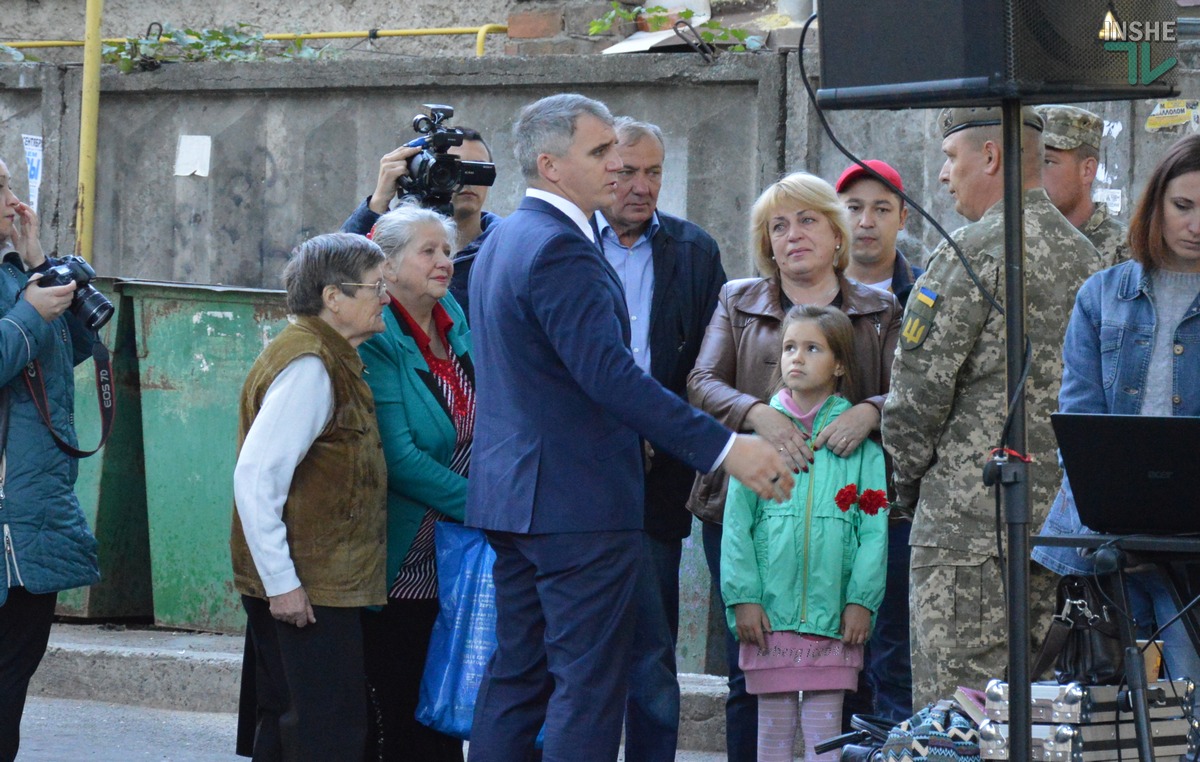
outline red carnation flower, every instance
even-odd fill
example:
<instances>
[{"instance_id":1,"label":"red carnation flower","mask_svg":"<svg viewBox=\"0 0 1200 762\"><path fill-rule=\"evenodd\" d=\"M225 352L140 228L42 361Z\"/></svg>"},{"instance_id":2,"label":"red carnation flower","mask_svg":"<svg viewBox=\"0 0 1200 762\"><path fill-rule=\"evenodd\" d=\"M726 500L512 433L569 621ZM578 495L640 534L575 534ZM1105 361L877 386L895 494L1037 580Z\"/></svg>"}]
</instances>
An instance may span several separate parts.
<instances>
[{"instance_id":1,"label":"red carnation flower","mask_svg":"<svg viewBox=\"0 0 1200 762\"><path fill-rule=\"evenodd\" d=\"M885 493L881 490L867 490L862 493L858 500L860 509L867 515L876 515L882 509L887 507L888 501Z\"/></svg>"},{"instance_id":2,"label":"red carnation flower","mask_svg":"<svg viewBox=\"0 0 1200 762\"><path fill-rule=\"evenodd\" d=\"M840 510L844 512L848 511L858 499L857 485L852 483L847 485L838 491L835 496L835 501Z\"/></svg>"}]
</instances>

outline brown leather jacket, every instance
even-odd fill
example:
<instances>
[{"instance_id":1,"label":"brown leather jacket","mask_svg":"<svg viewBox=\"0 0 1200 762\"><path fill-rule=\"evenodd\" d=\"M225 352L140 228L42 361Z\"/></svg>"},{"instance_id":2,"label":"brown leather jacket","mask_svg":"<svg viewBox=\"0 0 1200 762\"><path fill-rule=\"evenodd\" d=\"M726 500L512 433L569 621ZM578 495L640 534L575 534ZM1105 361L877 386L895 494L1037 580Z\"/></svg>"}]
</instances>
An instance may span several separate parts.
<instances>
[{"instance_id":1,"label":"brown leather jacket","mask_svg":"<svg viewBox=\"0 0 1200 762\"><path fill-rule=\"evenodd\" d=\"M784 315L780 300L780 286L776 279L751 278L731 281L722 288L715 313L707 329L696 364L688 379L689 401L735 431L749 431L745 418L753 405L768 401L776 389L781 348L780 328ZM881 409L890 386L890 372L901 325L902 308L893 295L864 286L839 274L841 307L851 320L855 337L854 342L858 374L847 395L852 403L867 401ZM722 522L728 477L723 468L697 478L688 501L688 509L704 521Z\"/></svg>"}]
</instances>

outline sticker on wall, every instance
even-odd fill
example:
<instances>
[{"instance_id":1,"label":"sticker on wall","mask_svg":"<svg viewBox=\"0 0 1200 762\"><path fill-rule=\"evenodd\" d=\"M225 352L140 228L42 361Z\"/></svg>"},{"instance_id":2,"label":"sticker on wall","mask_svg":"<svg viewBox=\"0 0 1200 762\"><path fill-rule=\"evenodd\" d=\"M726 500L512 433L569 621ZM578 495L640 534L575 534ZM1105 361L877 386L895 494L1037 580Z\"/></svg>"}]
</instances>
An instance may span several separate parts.
<instances>
[{"instance_id":1,"label":"sticker on wall","mask_svg":"<svg viewBox=\"0 0 1200 762\"><path fill-rule=\"evenodd\" d=\"M38 208L38 199L43 167L43 141L42 136L26 135L22 135L28 178L28 204L36 212Z\"/></svg>"},{"instance_id":2,"label":"sticker on wall","mask_svg":"<svg viewBox=\"0 0 1200 762\"><path fill-rule=\"evenodd\" d=\"M1192 100L1173 99L1158 101L1144 125L1147 132L1171 131L1176 132L1180 131L1185 127L1194 132L1200 129L1200 101Z\"/></svg>"}]
</instances>

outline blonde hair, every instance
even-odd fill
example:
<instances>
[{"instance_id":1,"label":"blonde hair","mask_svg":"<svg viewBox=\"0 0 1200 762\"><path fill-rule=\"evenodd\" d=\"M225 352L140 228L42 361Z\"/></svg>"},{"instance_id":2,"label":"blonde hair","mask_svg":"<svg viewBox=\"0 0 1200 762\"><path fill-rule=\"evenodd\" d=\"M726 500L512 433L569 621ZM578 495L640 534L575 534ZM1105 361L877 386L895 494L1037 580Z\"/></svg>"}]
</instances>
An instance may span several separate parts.
<instances>
[{"instance_id":1,"label":"blonde hair","mask_svg":"<svg viewBox=\"0 0 1200 762\"><path fill-rule=\"evenodd\" d=\"M777 278L778 268L772 253L769 229L770 218L784 206L794 206L824 214L840 239L840 248L835 251L833 265L835 272L841 273L849 263L849 242L851 238L847 211L830 184L817 176L803 172L795 172L776 182L762 192L752 207L750 222L750 247L756 267L765 278Z\"/></svg>"}]
</instances>

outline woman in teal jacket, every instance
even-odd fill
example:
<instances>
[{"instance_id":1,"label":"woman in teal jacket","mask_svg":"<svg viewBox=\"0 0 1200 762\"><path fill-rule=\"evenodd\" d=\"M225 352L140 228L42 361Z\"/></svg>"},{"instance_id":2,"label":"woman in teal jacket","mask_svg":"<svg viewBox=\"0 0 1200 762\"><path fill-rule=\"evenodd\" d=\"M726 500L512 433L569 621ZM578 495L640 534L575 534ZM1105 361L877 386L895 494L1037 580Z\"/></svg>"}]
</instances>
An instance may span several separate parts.
<instances>
[{"instance_id":1,"label":"woman in teal jacket","mask_svg":"<svg viewBox=\"0 0 1200 762\"><path fill-rule=\"evenodd\" d=\"M97 546L73 489L77 474L77 461L57 446L25 383L26 369L36 363L54 431L72 445L77 445L73 423L75 366L89 356L96 338L68 308L74 296L74 285L42 287L30 282L61 262L44 256L38 235L39 221L31 207L19 201L11 188L8 167L0 160L0 407L0 431L7 430L7 436L0 434L0 568L0 762L14 760L18 750L20 725L28 684L45 653L58 592L98 582Z\"/></svg>"},{"instance_id":2,"label":"woman in teal jacket","mask_svg":"<svg viewBox=\"0 0 1200 762\"><path fill-rule=\"evenodd\" d=\"M429 640L438 609L433 532L437 520L463 520L474 422L474 377L470 356L470 335L463 312L448 291L453 271L451 244L456 238L454 223L436 212L405 204L379 218L371 235L388 257L382 272L392 302L384 313L385 331L364 343L359 350L366 368L366 382L372 388L388 471L387 524L387 557L388 603L383 610L364 612L364 644L368 678L378 707L384 760L463 761L462 742L421 725L414 718ZM378 758L369 750L368 759Z\"/></svg>"}]
</instances>

